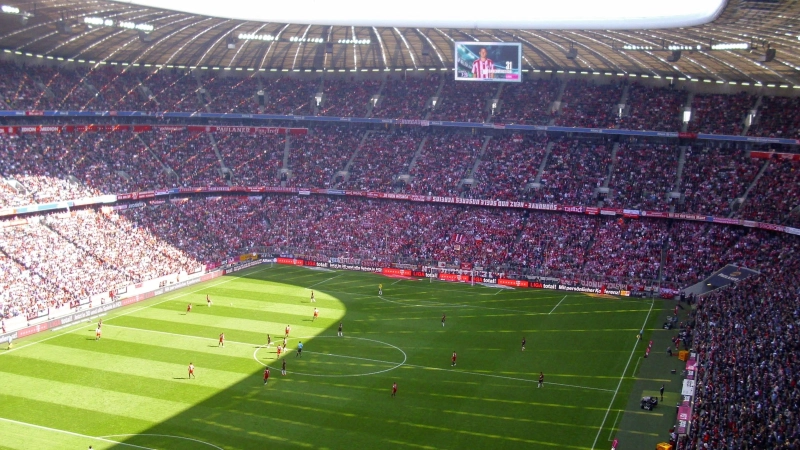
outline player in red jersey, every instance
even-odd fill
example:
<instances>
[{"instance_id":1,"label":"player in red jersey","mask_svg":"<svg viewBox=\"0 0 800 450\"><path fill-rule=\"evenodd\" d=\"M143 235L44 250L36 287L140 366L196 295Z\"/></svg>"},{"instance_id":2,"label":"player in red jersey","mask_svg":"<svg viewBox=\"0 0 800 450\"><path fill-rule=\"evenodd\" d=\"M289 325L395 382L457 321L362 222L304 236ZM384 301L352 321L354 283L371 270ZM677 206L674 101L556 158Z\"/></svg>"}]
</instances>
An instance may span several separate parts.
<instances>
[{"instance_id":1,"label":"player in red jersey","mask_svg":"<svg viewBox=\"0 0 800 450\"><path fill-rule=\"evenodd\" d=\"M315 308L313 313L312 322L315 321L318 316L319 313L317 308Z\"/></svg>"},{"instance_id":2,"label":"player in red jersey","mask_svg":"<svg viewBox=\"0 0 800 450\"><path fill-rule=\"evenodd\" d=\"M486 48L482 47L479 52L480 58L474 61L472 71L474 78L487 79L494 78L493 73L494 68L493 61L487 57L488 53Z\"/></svg>"},{"instance_id":3,"label":"player in red jersey","mask_svg":"<svg viewBox=\"0 0 800 450\"><path fill-rule=\"evenodd\" d=\"M285 337L288 337L290 333L291 330L290 325L287 325L285 329Z\"/></svg>"},{"instance_id":4,"label":"player in red jersey","mask_svg":"<svg viewBox=\"0 0 800 450\"><path fill-rule=\"evenodd\" d=\"M282 350L281 346L280 345L276 347L276 354L277 354L276 358L280 358L280 357Z\"/></svg>"},{"instance_id":5,"label":"player in red jersey","mask_svg":"<svg viewBox=\"0 0 800 450\"><path fill-rule=\"evenodd\" d=\"M219 334L219 341L218 346L224 347L224 332Z\"/></svg>"},{"instance_id":6,"label":"player in red jersey","mask_svg":"<svg viewBox=\"0 0 800 450\"><path fill-rule=\"evenodd\" d=\"M454 351L451 358L452 361L451 366L455 366L456 365L457 353Z\"/></svg>"},{"instance_id":7,"label":"player in red jersey","mask_svg":"<svg viewBox=\"0 0 800 450\"><path fill-rule=\"evenodd\" d=\"M542 372L540 372L538 383L538 384L537 388L541 388L543 385L544 380L544 376Z\"/></svg>"},{"instance_id":8,"label":"player in red jersey","mask_svg":"<svg viewBox=\"0 0 800 450\"><path fill-rule=\"evenodd\" d=\"M96 329L96 340L102 339L101 338L101 334L102 334L101 330L101 326L99 323Z\"/></svg>"},{"instance_id":9,"label":"player in red jersey","mask_svg":"<svg viewBox=\"0 0 800 450\"><path fill-rule=\"evenodd\" d=\"M397 384L398 383L394 382L392 388L391 398L396 396L397 388Z\"/></svg>"},{"instance_id":10,"label":"player in red jersey","mask_svg":"<svg viewBox=\"0 0 800 450\"><path fill-rule=\"evenodd\" d=\"M264 376L263 374L264 380L264 385L267 385L270 374L270 372L269 367L265 367Z\"/></svg>"},{"instance_id":11,"label":"player in red jersey","mask_svg":"<svg viewBox=\"0 0 800 450\"><path fill-rule=\"evenodd\" d=\"M196 378L194 372L195 367L194 366L192 362L191 361L188 367L188 377L189 379L194 378Z\"/></svg>"},{"instance_id":12,"label":"player in red jersey","mask_svg":"<svg viewBox=\"0 0 800 450\"><path fill-rule=\"evenodd\" d=\"M190 302L187 307L187 315L190 311L191 313L191 311L192 306Z\"/></svg>"}]
</instances>

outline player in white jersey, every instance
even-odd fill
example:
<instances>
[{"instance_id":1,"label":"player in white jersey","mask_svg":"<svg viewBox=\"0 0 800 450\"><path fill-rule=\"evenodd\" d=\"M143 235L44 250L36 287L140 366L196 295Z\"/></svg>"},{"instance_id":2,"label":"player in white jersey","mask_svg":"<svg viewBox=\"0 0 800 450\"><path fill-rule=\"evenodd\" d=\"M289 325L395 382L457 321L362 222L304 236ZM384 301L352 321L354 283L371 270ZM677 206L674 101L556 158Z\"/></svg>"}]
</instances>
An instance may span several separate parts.
<instances>
[{"instance_id":1,"label":"player in white jersey","mask_svg":"<svg viewBox=\"0 0 800 450\"><path fill-rule=\"evenodd\" d=\"M475 78L485 79L494 78L493 72L494 68L493 61L487 57L487 50L482 47L479 52L480 58L474 61L472 71L474 79Z\"/></svg>"}]
</instances>

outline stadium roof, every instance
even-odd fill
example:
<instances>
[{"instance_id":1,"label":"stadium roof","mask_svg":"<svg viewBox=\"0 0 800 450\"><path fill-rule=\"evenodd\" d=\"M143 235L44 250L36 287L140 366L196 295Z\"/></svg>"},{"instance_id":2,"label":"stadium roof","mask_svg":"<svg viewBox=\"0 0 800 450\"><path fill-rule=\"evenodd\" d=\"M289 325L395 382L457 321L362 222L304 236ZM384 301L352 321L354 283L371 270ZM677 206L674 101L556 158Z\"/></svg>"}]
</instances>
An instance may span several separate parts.
<instances>
[{"instance_id":1,"label":"stadium roof","mask_svg":"<svg viewBox=\"0 0 800 450\"><path fill-rule=\"evenodd\" d=\"M529 70L644 75L652 77L683 77L718 83L739 82L800 86L800 2L792 0L730 0L721 15L711 23L686 28L637 30L554 30L478 29L336 26L257 22L210 17L102 0L41 0L36 2L8 0L0 14L0 49L27 57L80 62L130 64L187 68L219 68L232 70L319 71L453 70L454 41L488 41L521 42L523 49L523 68ZM721 44L737 44L747 49L720 49L711 47ZM676 61L670 45L684 49ZM773 61L767 61L770 51L775 50Z\"/></svg>"}]
</instances>

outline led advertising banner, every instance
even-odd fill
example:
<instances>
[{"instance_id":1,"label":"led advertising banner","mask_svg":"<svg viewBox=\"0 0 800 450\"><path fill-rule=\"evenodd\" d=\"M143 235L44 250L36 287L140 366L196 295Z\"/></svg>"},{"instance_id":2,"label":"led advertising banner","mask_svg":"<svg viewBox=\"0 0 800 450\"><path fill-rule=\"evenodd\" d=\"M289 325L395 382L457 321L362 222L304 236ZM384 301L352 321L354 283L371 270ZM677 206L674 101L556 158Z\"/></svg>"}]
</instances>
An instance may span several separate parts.
<instances>
[{"instance_id":1,"label":"led advertising banner","mask_svg":"<svg viewBox=\"0 0 800 450\"><path fill-rule=\"evenodd\" d=\"M521 69L521 43L474 42L455 42L455 79L467 81L487 81L522 82Z\"/></svg>"}]
</instances>

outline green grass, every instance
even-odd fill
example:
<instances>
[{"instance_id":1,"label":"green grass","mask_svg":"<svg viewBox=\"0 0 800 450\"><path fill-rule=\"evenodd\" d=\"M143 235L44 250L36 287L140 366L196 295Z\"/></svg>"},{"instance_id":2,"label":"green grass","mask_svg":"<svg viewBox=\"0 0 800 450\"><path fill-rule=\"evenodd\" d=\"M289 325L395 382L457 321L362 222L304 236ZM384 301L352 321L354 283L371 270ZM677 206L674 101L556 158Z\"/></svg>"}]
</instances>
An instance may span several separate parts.
<instances>
[{"instance_id":1,"label":"green grass","mask_svg":"<svg viewBox=\"0 0 800 450\"><path fill-rule=\"evenodd\" d=\"M94 341L94 324L86 323L16 341L13 351L0 351L0 447L12 449L138 448L169 449L252 449L256 448L383 449L530 448L579 449L607 448L619 410L626 408L636 357L632 357L637 331L655 318L660 302L545 291L501 289L424 280L396 280L373 274L314 271L302 268L264 265L117 310L103 319L103 339ZM292 327L286 358L289 375L281 377L274 347L264 347L267 332L279 343L287 323ZM274 368L268 387L261 382L264 364ZM189 361L195 363L197 379L186 380ZM305 344L302 358L294 355L298 340ZM217 347L218 333L225 332L226 347ZM538 372L545 373L545 387L537 389ZM389 397L393 381L399 385L397 398ZM449 364L453 350L459 353L456 368ZM344 325L344 338L335 336L340 320ZM377 283L384 284L384 298L377 297ZM311 322L313 307L320 309L320 318ZM527 351L520 351L521 337L527 337ZM317 303L309 304L310 288L315 291ZM209 308L204 304L207 293L215 303ZM446 327L441 327L441 314L447 313ZM188 302L195 307L186 315Z\"/></svg>"}]
</instances>

